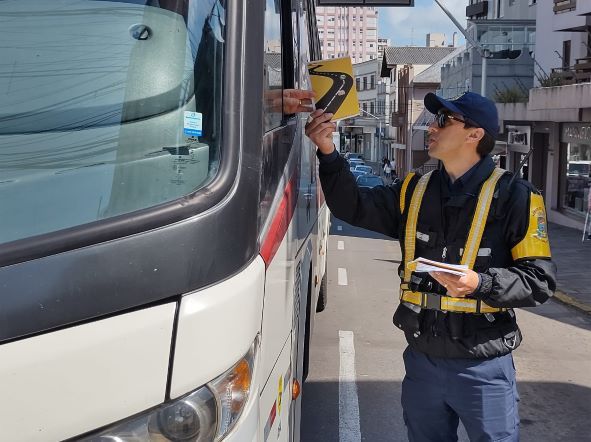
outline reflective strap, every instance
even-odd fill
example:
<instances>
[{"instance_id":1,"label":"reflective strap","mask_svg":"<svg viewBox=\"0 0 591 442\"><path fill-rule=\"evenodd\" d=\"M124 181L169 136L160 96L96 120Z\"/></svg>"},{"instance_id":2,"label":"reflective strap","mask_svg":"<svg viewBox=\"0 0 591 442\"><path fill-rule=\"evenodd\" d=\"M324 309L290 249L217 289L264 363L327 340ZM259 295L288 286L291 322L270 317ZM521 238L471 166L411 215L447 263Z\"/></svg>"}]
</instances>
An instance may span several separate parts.
<instances>
[{"instance_id":1,"label":"reflective strap","mask_svg":"<svg viewBox=\"0 0 591 442\"><path fill-rule=\"evenodd\" d=\"M404 282L409 282L411 277L412 271L408 266L408 263L414 260L416 235L418 217L422 199L428 184L432 172L430 172L420 178L413 192L412 196L405 228L405 237L404 244L405 248L403 268L404 270Z\"/></svg>"},{"instance_id":2,"label":"reflective strap","mask_svg":"<svg viewBox=\"0 0 591 442\"><path fill-rule=\"evenodd\" d=\"M492 313L502 311L507 311L507 308L498 308L492 307L487 304L483 302L482 301L479 309L479 313Z\"/></svg>"},{"instance_id":3,"label":"reflective strap","mask_svg":"<svg viewBox=\"0 0 591 442\"><path fill-rule=\"evenodd\" d=\"M464 298L456 298L445 296L441 298L441 309L445 311L461 312L468 313L476 313L478 309L478 301L474 299Z\"/></svg>"},{"instance_id":4,"label":"reflective strap","mask_svg":"<svg viewBox=\"0 0 591 442\"><path fill-rule=\"evenodd\" d=\"M404 213L405 206L406 200L406 194L408 186L412 178L415 174L414 172L409 172L411 173L408 173L404 180L401 190L400 199L400 214Z\"/></svg>"},{"instance_id":5,"label":"reflective strap","mask_svg":"<svg viewBox=\"0 0 591 442\"><path fill-rule=\"evenodd\" d=\"M401 301L407 302L418 306L423 307L422 296L423 295L421 292L403 291L402 298L401 296Z\"/></svg>"},{"instance_id":6,"label":"reflective strap","mask_svg":"<svg viewBox=\"0 0 591 442\"><path fill-rule=\"evenodd\" d=\"M438 310L443 311L466 313L491 313L505 311L508 309L502 308L498 308L492 307L483 302L470 298L457 298L429 293L425 293L403 290L401 298L401 301L416 305L424 309Z\"/></svg>"},{"instance_id":7,"label":"reflective strap","mask_svg":"<svg viewBox=\"0 0 591 442\"><path fill-rule=\"evenodd\" d=\"M478 202L473 219L460 264L467 265L469 269L473 269L474 264L476 259L485 227L496 185L501 176L506 172L502 169L496 167L490 177L486 180L481 189L478 198Z\"/></svg>"}]
</instances>

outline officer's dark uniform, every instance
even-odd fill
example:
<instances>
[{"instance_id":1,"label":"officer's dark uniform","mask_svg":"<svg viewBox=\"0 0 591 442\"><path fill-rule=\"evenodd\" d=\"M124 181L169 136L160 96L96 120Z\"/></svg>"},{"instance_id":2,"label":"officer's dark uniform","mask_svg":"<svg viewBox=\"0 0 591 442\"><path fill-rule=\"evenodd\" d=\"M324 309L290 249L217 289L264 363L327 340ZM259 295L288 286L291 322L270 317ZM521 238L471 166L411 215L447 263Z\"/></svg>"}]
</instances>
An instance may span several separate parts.
<instances>
[{"instance_id":1,"label":"officer's dark uniform","mask_svg":"<svg viewBox=\"0 0 591 442\"><path fill-rule=\"evenodd\" d=\"M457 415L461 418L472 440L518 440L518 413L512 409L517 401L511 351L518 347L522 338L511 308L536 306L551 297L555 288L556 268L549 255L549 248L538 257L536 248L530 246L532 228L547 239L545 216L532 215L531 201L536 192L528 182L516 179L508 190L511 174L504 174L498 182L473 270L479 273L480 285L471 296L493 307L505 308L505 311L485 314L459 313L427 309L401 303L394 316L394 324L404 331L409 345L404 355L406 370L402 398L410 440L457 440ZM452 184L444 170L433 171L424 195L417 222L415 256L455 264L459 263L466 241L482 184L493 172L495 164L487 155L464 175ZM346 222L399 239L404 254L405 229L410 201L420 176L414 176L397 185L367 189L358 188L345 160L335 152L326 156L319 154L321 183L329 208L336 217ZM447 291L426 273L413 273L410 290L445 295ZM406 260L403 256L400 273Z\"/></svg>"}]
</instances>

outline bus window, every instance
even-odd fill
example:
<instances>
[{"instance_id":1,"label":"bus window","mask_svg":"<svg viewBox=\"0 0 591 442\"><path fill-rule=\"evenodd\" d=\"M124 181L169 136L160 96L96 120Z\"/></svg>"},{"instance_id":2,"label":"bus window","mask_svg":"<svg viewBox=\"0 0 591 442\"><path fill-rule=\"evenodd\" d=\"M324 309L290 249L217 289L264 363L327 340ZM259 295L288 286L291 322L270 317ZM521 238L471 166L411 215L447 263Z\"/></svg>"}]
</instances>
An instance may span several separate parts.
<instances>
[{"instance_id":1,"label":"bus window","mask_svg":"<svg viewBox=\"0 0 591 442\"><path fill-rule=\"evenodd\" d=\"M264 107L264 128L266 132L280 126L283 118L282 107L282 58L281 11L281 2L274 0L266 0L264 42L264 94L265 98Z\"/></svg>"},{"instance_id":2,"label":"bus window","mask_svg":"<svg viewBox=\"0 0 591 442\"><path fill-rule=\"evenodd\" d=\"M208 183L218 171L220 157L222 78L225 30L225 0L139 1L133 0L71 2L57 8L54 2L25 1L0 1L0 16L9 17L0 28L0 69L5 73L0 79L0 243L52 232L148 208L183 197Z\"/></svg>"}]
</instances>

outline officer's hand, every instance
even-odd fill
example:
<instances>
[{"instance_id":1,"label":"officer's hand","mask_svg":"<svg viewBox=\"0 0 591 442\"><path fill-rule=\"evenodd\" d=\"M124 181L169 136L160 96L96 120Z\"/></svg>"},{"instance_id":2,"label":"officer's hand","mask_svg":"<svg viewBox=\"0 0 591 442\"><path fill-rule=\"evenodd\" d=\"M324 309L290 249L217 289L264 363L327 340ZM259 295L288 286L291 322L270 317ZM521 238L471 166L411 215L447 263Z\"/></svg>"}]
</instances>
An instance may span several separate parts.
<instances>
[{"instance_id":1,"label":"officer's hand","mask_svg":"<svg viewBox=\"0 0 591 442\"><path fill-rule=\"evenodd\" d=\"M310 114L305 127L305 133L318 148L321 152L323 154L327 155L333 152L335 148L333 142L332 134L336 129L336 124L330 121L333 115L329 113L324 113L324 110L318 109Z\"/></svg>"},{"instance_id":2,"label":"officer's hand","mask_svg":"<svg viewBox=\"0 0 591 442\"><path fill-rule=\"evenodd\" d=\"M465 297L473 293L477 288L479 284L479 278L478 274L472 270L467 270L467 274L463 276L454 275L441 272L430 272L430 275L446 289L449 296L456 297Z\"/></svg>"}]
</instances>

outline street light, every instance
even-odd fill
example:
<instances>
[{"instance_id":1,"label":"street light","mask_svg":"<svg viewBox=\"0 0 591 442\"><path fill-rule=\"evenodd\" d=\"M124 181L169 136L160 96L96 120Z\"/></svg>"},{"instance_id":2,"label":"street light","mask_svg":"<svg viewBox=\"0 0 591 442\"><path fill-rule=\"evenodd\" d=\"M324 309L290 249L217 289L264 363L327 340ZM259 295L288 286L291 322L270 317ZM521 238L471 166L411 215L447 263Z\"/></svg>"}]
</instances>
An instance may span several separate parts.
<instances>
[{"instance_id":1,"label":"street light","mask_svg":"<svg viewBox=\"0 0 591 442\"><path fill-rule=\"evenodd\" d=\"M379 130L378 137L378 157L377 161L379 162L383 152L382 153L381 137L382 127L382 123L381 118L380 118L365 110L359 107L359 111L377 120L378 120L379 127L378 130Z\"/></svg>"}]
</instances>

